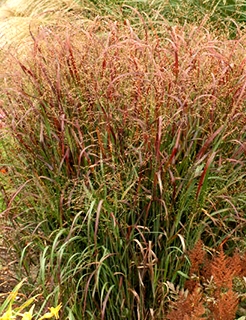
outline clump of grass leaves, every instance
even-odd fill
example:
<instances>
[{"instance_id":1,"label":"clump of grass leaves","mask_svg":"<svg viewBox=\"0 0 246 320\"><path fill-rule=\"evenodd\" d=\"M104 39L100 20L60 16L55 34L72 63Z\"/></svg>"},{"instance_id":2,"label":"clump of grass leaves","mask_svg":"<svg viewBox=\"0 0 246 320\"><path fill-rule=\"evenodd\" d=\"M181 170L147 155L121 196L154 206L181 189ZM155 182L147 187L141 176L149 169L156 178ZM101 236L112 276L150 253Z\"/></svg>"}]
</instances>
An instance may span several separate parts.
<instances>
[{"instance_id":1,"label":"clump of grass leaves","mask_svg":"<svg viewBox=\"0 0 246 320\"><path fill-rule=\"evenodd\" d=\"M120 16L126 17L129 19L134 19L137 17L132 13L137 11L150 18L152 22L159 22L165 19L172 25L179 24L183 25L187 23L192 24L199 24L206 19L208 27L215 30L220 33L222 32L227 33L230 38L235 38L238 32L245 30L246 16L246 5L244 0L213 0L209 1L205 0L154 0L150 1L140 0L90 0L89 3L94 4L100 13L106 15L110 15L115 18Z\"/></svg>"},{"instance_id":2,"label":"clump of grass leaves","mask_svg":"<svg viewBox=\"0 0 246 320\"><path fill-rule=\"evenodd\" d=\"M5 236L20 255L20 263L28 275L30 291L41 290L47 300L61 301L64 307L63 314L72 319L152 319L165 316L167 297L166 281L182 286L187 275L188 265L185 247L192 246L200 236L206 245L217 246L226 239L229 250L237 245L245 246L245 61L245 36L233 41L215 37L202 26L169 27L165 22L152 23L148 18L141 17L141 23L135 25L126 19L123 23L97 17L93 21L77 28L68 25L62 30L39 28L39 32L33 35L33 46L20 59L10 54L6 57L8 68L5 73L2 89L5 120L10 138L8 160L11 165L11 179L14 189L6 190L4 213L10 224ZM38 272L32 273L31 265L38 266Z\"/></svg>"}]
</instances>

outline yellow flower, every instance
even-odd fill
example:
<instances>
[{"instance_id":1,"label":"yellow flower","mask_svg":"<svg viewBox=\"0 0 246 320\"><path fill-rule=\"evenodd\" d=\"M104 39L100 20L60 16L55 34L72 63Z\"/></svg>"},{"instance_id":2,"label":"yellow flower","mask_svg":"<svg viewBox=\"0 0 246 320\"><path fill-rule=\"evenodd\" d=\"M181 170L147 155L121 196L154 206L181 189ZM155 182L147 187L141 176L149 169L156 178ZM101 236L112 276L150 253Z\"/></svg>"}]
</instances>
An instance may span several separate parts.
<instances>
[{"instance_id":1,"label":"yellow flower","mask_svg":"<svg viewBox=\"0 0 246 320\"><path fill-rule=\"evenodd\" d=\"M33 312L35 305L33 305L28 312L25 312L22 316L22 320L31 320L32 318Z\"/></svg>"},{"instance_id":2,"label":"yellow flower","mask_svg":"<svg viewBox=\"0 0 246 320\"><path fill-rule=\"evenodd\" d=\"M0 320L11 320L12 316L12 309L10 308L9 307L8 311L5 312L1 318L0 316Z\"/></svg>"},{"instance_id":3,"label":"yellow flower","mask_svg":"<svg viewBox=\"0 0 246 320\"><path fill-rule=\"evenodd\" d=\"M22 320L31 320L32 318L32 314L29 312L25 312L22 317Z\"/></svg>"},{"instance_id":4,"label":"yellow flower","mask_svg":"<svg viewBox=\"0 0 246 320\"><path fill-rule=\"evenodd\" d=\"M54 317L56 318L54 319L59 319L59 310L60 310L62 306L60 303L58 306L54 308L55 307L51 307L50 310L51 311L47 313L42 316L39 320L48 319Z\"/></svg>"}]
</instances>

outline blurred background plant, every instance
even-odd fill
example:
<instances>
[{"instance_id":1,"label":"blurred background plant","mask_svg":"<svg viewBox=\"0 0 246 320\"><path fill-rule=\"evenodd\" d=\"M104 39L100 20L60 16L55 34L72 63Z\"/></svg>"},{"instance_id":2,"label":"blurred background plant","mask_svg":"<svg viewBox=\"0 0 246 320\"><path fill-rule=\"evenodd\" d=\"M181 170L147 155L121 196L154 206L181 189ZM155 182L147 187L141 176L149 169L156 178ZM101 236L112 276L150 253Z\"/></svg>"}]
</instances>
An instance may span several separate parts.
<instances>
[{"instance_id":1,"label":"blurred background plant","mask_svg":"<svg viewBox=\"0 0 246 320\"><path fill-rule=\"evenodd\" d=\"M29 320L33 319L34 313L35 304L33 304L37 296L32 297L28 299L23 303L19 303L19 306L16 306L16 303L18 296L19 291L23 285L25 281L25 279L24 279L17 285L15 287L4 302L2 304L0 307L0 320L9 320L16 319ZM45 313L43 316L39 317L39 320L55 318L55 319L59 319L59 310L61 309L61 305L56 306L58 307L51 307L49 312ZM29 307L30 307L29 311L25 311Z\"/></svg>"}]
</instances>

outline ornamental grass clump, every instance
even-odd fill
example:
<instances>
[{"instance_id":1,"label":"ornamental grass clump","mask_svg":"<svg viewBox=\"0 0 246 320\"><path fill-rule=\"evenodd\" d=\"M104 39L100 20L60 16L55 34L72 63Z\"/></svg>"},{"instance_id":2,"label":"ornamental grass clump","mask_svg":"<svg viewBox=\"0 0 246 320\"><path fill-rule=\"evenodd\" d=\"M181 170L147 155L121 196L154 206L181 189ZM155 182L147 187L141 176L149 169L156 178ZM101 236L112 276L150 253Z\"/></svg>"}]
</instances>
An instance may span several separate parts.
<instances>
[{"instance_id":1,"label":"ornamental grass clump","mask_svg":"<svg viewBox=\"0 0 246 320\"><path fill-rule=\"evenodd\" d=\"M239 33L244 34L246 23L246 5L244 0L222 0L200 1L195 0L171 1L164 0L140 1L135 1L127 0L123 1L109 0L91 0L85 4L91 8L91 12L95 11L100 12L100 15L110 15L115 20L126 18L139 24L139 13L143 16L148 17L149 22L163 23L164 18L170 26L190 24L199 25L205 21L206 21L206 27L213 32L215 31L219 34L226 34L231 39L235 39ZM95 6L94 11L92 5L93 3Z\"/></svg>"},{"instance_id":2,"label":"ornamental grass clump","mask_svg":"<svg viewBox=\"0 0 246 320\"><path fill-rule=\"evenodd\" d=\"M152 15L153 19L159 19L162 15L170 21L179 24L191 23L200 24L204 19L208 21L208 24L211 28L211 30L216 30L220 32L227 33L230 38L234 38L241 29L242 33L245 29L246 17L246 5L244 0L226 0L198 1L194 0L174 1L166 1L154 0L150 2L138 2L138 6L144 11L148 11Z\"/></svg>"},{"instance_id":3,"label":"ornamental grass clump","mask_svg":"<svg viewBox=\"0 0 246 320\"><path fill-rule=\"evenodd\" d=\"M187 276L188 260L185 254L187 246L191 246L201 235L206 245L217 246L227 237L231 248L244 244L245 232L245 85L245 36L232 41L216 37L202 26L169 27L165 21L153 22L142 16L137 26L126 19L122 23L98 16L95 20L79 27L69 25L48 30L40 27L38 32L32 34L33 44L21 58L8 53L2 66L1 107L6 115L5 124L11 137L5 165L9 163L12 187L6 190L4 215L9 221L4 236L20 255L20 265L28 276L29 291L39 290L50 302L62 301L63 307L61 317L72 319L140 319L163 318L166 314L168 300L167 281L182 286ZM203 310L199 306L198 315Z\"/></svg>"}]
</instances>

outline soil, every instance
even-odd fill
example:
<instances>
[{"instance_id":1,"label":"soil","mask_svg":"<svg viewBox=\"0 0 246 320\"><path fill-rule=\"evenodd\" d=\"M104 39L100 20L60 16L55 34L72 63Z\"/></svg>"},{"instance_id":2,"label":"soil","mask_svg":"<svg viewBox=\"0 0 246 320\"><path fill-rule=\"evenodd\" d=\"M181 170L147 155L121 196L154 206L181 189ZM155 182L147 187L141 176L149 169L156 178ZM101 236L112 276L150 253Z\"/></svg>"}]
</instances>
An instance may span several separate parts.
<instances>
[{"instance_id":1,"label":"soil","mask_svg":"<svg viewBox=\"0 0 246 320\"><path fill-rule=\"evenodd\" d=\"M18 282L15 276L15 270L14 266L16 262L16 259L13 250L10 250L5 247L2 238L0 238L0 304L3 302L16 285Z\"/></svg>"}]
</instances>

